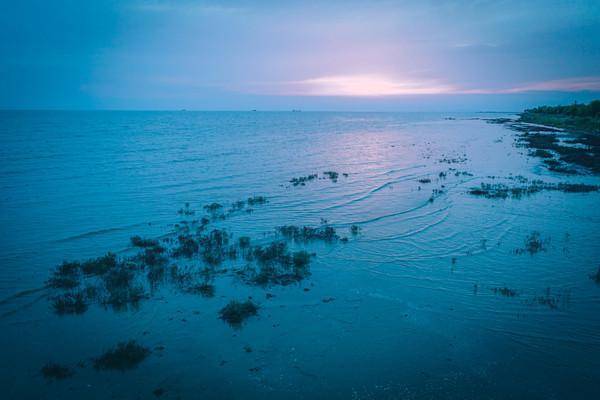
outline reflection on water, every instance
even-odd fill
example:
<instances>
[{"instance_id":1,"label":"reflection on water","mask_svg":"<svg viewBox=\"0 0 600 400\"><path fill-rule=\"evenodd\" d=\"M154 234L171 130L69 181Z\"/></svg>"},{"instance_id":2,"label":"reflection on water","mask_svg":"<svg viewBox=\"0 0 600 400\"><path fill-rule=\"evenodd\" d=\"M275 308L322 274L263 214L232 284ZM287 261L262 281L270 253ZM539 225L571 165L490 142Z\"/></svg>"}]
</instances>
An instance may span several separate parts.
<instances>
[{"instance_id":1,"label":"reflection on water","mask_svg":"<svg viewBox=\"0 0 600 400\"><path fill-rule=\"evenodd\" d=\"M0 114L0 181L1 189L0 305L3 351L0 379L10 398L131 398L135 397L194 398L449 398L590 398L600 374L600 287L591 278L600 264L598 193L542 192L518 199L487 199L469 195L468 191L482 182L500 182L517 175L549 182L600 183L596 176L562 176L549 172L514 144L513 131L472 118L484 115L454 115L455 121L433 114L290 113L6 112ZM62 261L96 257L113 250L122 258L131 254L130 236L171 238L183 217L176 212L187 202L199 213L205 204L216 202L226 205L254 195L266 195L270 201L248 213L238 213L213 225L263 243L277 239L275 228L286 224L320 226L324 220L349 242L311 243L311 275L300 283L265 288L249 285L228 274L215 278L215 297L203 297L163 285L135 309L118 313L93 304L83 315L55 316L48 301L49 290L42 288L52 269ZM91 360L118 343L132 339L153 351L138 367L126 372L95 371ZM217 317L220 309L231 300L251 297L261 307L257 316L247 320L241 329L233 329ZM48 383L39 371L49 360L74 367L73 377ZM544 240L543 252L518 252L534 231ZM290 179L313 174L322 177L294 187ZM337 182L324 176L323 171L338 171ZM351 225L360 226L360 232L352 235Z\"/></svg>"}]
</instances>

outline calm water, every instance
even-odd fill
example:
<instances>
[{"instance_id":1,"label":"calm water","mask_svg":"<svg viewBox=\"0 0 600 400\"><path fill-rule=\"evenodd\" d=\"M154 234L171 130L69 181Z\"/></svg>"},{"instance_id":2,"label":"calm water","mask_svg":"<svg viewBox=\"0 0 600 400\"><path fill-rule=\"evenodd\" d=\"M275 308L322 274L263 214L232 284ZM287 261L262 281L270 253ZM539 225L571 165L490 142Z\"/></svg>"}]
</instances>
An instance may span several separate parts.
<instances>
[{"instance_id":1,"label":"calm water","mask_svg":"<svg viewBox=\"0 0 600 400\"><path fill-rule=\"evenodd\" d=\"M556 176L514 144L514 131L480 120L483 114L463 115L418 114L368 113L20 112L1 112L0 117L0 266L0 382L5 398L151 398L153 389L164 388L163 398L341 398L457 398L587 399L597 396L600 379L600 287L590 277L600 265L600 193L578 194L543 192L523 199L491 200L467 195L468 188L514 175L551 182L600 183L598 176ZM176 212L187 202L196 210L213 201L228 204L251 195L266 195L270 203L217 224L237 234L265 241L275 237L274 228L283 224L318 225L323 218L350 242L312 245L311 277L299 284L265 289L247 286L228 274L216 279L216 296L208 299L164 286L134 310L118 312L93 305L83 316L57 316L52 312L44 283L53 267L65 259L95 257L110 251L127 256L130 236L169 237L181 218ZM131 339L157 350L134 370L123 372L98 372L88 362L119 341ZM218 319L218 310L230 300L252 296L262 308L237 331ZM74 366L84 361L71 379L46 382L39 369L50 360ZM288 183L291 178L331 170L341 173L337 183L324 178L295 188ZM536 254L516 254L532 231L539 231L547 249ZM514 297L503 296L492 290L503 286L517 291ZM358 236L348 234L352 223L362 227Z\"/></svg>"}]
</instances>

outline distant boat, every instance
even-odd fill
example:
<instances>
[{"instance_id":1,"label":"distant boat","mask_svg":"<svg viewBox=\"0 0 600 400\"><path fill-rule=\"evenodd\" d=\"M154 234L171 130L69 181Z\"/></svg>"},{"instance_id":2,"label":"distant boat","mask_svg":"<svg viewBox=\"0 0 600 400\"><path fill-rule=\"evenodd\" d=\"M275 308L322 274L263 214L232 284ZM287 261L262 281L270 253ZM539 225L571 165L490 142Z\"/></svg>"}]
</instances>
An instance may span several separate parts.
<instances>
[{"instance_id":1,"label":"distant boat","mask_svg":"<svg viewBox=\"0 0 600 400\"><path fill-rule=\"evenodd\" d=\"M292 109L292 112L301 112L301 110L299 109Z\"/></svg>"}]
</instances>

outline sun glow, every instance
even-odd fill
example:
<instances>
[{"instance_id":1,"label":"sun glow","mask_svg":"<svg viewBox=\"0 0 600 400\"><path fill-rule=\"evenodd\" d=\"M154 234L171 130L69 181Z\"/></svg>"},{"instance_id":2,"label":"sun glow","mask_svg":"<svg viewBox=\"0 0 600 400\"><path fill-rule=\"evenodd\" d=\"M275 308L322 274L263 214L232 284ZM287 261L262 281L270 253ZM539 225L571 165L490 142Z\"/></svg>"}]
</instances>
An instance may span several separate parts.
<instances>
[{"instance_id":1,"label":"sun glow","mask_svg":"<svg viewBox=\"0 0 600 400\"><path fill-rule=\"evenodd\" d=\"M408 95L452 93L456 90L454 87L433 81L408 81L396 80L380 75L340 75L336 76L329 76L290 82L287 88L291 93L290 94L316 96L389 96Z\"/></svg>"}]
</instances>

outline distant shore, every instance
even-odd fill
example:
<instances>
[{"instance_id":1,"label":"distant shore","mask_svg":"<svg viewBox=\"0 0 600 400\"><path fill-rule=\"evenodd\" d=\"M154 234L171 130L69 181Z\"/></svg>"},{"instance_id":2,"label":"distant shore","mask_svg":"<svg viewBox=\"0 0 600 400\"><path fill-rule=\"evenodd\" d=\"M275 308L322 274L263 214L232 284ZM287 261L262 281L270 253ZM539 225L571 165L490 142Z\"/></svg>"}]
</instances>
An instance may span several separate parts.
<instances>
[{"instance_id":1,"label":"distant shore","mask_svg":"<svg viewBox=\"0 0 600 400\"><path fill-rule=\"evenodd\" d=\"M543 106L526 110L520 114L520 122L539 124L578 132L600 134L600 100L595 100L587 104L576 104L565 106Z\"/></svg>"}]
</instances>

